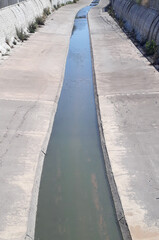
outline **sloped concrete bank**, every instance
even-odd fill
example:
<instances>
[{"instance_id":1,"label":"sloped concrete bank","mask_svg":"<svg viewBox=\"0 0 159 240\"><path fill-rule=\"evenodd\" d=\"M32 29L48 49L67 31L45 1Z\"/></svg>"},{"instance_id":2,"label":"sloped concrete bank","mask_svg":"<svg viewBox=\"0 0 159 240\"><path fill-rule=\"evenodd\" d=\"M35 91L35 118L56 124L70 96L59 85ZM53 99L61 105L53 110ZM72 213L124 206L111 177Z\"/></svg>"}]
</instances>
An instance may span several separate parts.
<instances>
[{"instance_id":1,"label":"sloped concrete bank","mask_svg":"<svg viewBox=\"0 0 159 240\"><path fill-rule=\"evenodd\" d=\"M105 156L105 160L117 211L118 220L123 231L124 240L132 239L135 240L155 240L159 238L159 213L158 209L159 189L159 179L158 175L159 163L158 159L159 155L159 150L158 146L159 138L159 74L141 54L123 32L118 25L108 13L101 10L108 4L108 0L101 0L99 5L90 10L88 17L89 21L91 39L94 64L94 69L96 84L96 93L99 105L99 123L102 127L104 137L101 142L106 145ZM125 217L131 236L129 235L125 225L124 217Z\"/></svg>"},{"instance_id":2,"label":"sloped concrete bank","mask_svg":"<svg viewBox=\"0 0 159 240\"><path fill-rule=\"evenodd\" d=\"M148 3L148 7L152 8L158 11L159 11L159 1L153 0L149 0Z\"/></svg>"},{"instance_id":3,"label":"sloped concrete bank","mask_svg":"<svg viewBox=\"0 0 159 240\"><path fill-rule=\"evenodd\" d=\"M66 0L25 0L25 1L0 9L0 54L5 54L7 49L8 49L10 44L11 47L13 43L16 36L16 29L22 29L27 32L28 25L38 16L42 15L43 11L44 8L48 7L52 8L55 5L65 3L68 1ZM5 42L9 42L9 45L7 43Z\"/></svg>"},{"instance_id":4,"label":"sloped concrete bank","mask_svg":"<svg viewBox=\"0 0 159 240\"><path fill-rule=\"evenodd\" d=\"M65 6L54 12L49 18L44 27L41 28L25 42L19 48L15 48L10 57L0 65L0 122L0 240L26 240L34 239L34 235L35 221L40 180L44 157L50 135L63 80L64 73L67 54L75 16L80 9L92 1L86 0L80 0L78 3Z\"/></svg>"},{"instance_id":5,"label":"sloped concrete bank","mask_svg":"<svg viewBox=\"0 0 159 240\"><path fill-rule=\"evenodd\" d=\"M153 0L145 0L147 1L143 0L138 1L140 2L140 5L145 6L148 8L151 8L156 10L159 11L159 1ZM138 2L137 0L135 1Z\"/></svg>"},{"instance_id":6,"label":"sloped concrete bank","mask_svg":"<svg viewBox=\"0 0 159 240\"><path fill-rule=\"evenodd\" d=\"M111 1L113 9L117 15L117 17L124 20L125 24L125 26L130 32L133 31L135 32L136 38L139 42L144 43L148 40L154 40L159 46L159 12L153 9L147 8L138 4L134 3L136 2L132 0L115 0Z\"/></svg>"},{"instance_id":7,"label":"sloped concrete bank","mask_svg":"<svg viewBox=\"0 0 159 240\"><path fill-rule=\"evenodd\" d=\"M11 5L16 4L20 2L24 1L26 0L0 0L0 8L6 7Z\"/></svg>"}]
</instances>

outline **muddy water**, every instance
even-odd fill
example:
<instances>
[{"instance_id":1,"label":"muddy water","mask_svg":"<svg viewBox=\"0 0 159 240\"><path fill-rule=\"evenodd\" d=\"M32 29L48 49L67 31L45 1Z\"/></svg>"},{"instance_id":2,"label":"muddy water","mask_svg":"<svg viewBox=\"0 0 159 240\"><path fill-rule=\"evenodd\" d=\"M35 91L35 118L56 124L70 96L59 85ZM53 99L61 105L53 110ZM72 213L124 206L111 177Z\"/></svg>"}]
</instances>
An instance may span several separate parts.
<instances>
[{"instance_id":1,"label":"muddy water","mask_svg":"<svg viewBox=\"0 0 159 240\"><path fill-rule=\"evenodd\" d=\"M41 182L39 197L35 235L35 240L120 240L122 239L116 219L111 195L104 168L104 164L97 121L96 110L92 77L92 69L89 34L88 25L86 16L91 6L88 6L78 12L74 24L66 66L64 82L59 103L47 152L45 159Z\"/></svg>"}]
</instances>

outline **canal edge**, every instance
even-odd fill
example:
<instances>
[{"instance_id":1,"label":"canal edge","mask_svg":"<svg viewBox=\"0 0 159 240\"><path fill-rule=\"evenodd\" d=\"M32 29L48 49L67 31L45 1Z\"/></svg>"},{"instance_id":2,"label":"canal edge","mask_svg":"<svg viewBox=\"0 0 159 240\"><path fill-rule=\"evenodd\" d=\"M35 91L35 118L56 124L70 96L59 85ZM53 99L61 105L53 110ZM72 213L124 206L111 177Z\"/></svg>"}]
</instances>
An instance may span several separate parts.
<instances>
[{"instance_id":1,"label":"canal edge","mask_svg":"<svg viewBox=\"0 0 159 240\"><path fill-rule=\"evenodd\" d=\"M94 62L93 49L91 35L90 29L89 18L89 12L87 16L87 17L89 32L90 47L91 51L92 70L92 74L94 90L95 101L97 116L98 125L99 129L100 139L102 149L104 160L105 172L107 176L113 200L114 208L115 208L116 218L119 225L120 230L123 238L123 240L132 240L132 239L129 228L127 223L122 205L118 191L114 177L109 157L107 150L104 134L102 122L101 118L101 114L99 105L98 90L97 91L96 75L94 66Z\"/></svg>"}]
</instances>

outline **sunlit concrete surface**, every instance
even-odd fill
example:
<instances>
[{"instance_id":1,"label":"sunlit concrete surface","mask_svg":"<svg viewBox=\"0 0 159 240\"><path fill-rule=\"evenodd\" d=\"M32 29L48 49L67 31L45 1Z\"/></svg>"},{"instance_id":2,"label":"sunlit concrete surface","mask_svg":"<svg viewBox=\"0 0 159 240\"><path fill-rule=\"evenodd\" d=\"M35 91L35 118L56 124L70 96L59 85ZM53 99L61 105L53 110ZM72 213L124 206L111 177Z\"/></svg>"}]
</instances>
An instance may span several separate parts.
<instances>
[{"instance_id":1,"label":"sunlit concrete surface","mask_svg":"<svg viewBox=\"0 0 159 240\"><path fill-rule=\"evenodd\" d=\"M50 16L45 27L40 28L37 33L33 34L29 40L13 51L10 57L6 60L1 62L0 69L0 240L16 240L33 239L37 199L39 186L40 177L43 161L50 134L63 80L66 58L75 15L78 10L90 3L89 0L81 0L78 3L66 6L61 8Z\"/></svg>"},{"instance_id":2,"label":"sunlit concrete surface","mask_svg":"<svg viewBox=\"0 0 159 240\"><path fill-rule=\"evenodd\" d=\"M108 2L104 0L101 0L101 3L90 11L89 16L89 21L94 61L95 72L101 117L108 154L126 218L133 240L155 240L159 239L159 147L159 74L141 54L107 13L102 12L102 7L106 6Z\"/></svg>"}]
</instances>

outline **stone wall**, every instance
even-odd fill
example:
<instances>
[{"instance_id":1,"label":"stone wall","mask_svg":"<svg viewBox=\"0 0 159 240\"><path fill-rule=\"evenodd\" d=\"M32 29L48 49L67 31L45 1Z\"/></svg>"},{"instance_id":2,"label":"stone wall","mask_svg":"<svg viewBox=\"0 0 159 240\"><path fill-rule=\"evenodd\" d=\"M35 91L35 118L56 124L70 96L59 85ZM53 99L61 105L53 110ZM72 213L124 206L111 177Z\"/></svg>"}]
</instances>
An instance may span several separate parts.
<instances>
[{"instance_id":1,"label":"stone wall","mask_svg":"<svg viewBox=\"0 0 159 240\"><path fill-rule=\"evenodd\" d=\"M155 40L155 41L159 46L159 12L153 9L148 8L140 5L136 3L132 0L113 0L112 3L113 8L116 13L118 17L118 18L123 19L126 27L129 31L134 31L136 35L136 37L141 43L145 43L148 40Z\"/></svg>"},{"instance_id":2,"label":"stone wall","mask_svg":"<svg viewBox=\"0 0 159 240\"><path fill-rule=\"evenodd\" d=\"M61 4L61 3L65 3L69 0L25 0L21 2L17 4L16 4L0 9L0 54L5 54L10 45L11 46L16 36L16 29L22 29L25 31L27 31L28 26L35 18L43 13L43 9L47 7L51 8L58 3ZM9 45L7 44L9 41Z\"/></svg>"}]
</instances>

